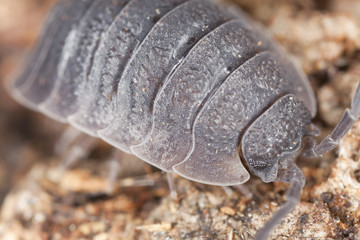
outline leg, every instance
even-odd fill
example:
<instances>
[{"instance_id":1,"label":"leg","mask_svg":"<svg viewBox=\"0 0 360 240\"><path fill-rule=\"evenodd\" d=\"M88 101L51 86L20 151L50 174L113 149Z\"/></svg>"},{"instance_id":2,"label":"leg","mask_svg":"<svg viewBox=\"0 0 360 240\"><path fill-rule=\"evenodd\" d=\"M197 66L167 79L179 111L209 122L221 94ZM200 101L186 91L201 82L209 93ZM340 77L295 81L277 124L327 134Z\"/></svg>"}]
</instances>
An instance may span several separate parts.
<instances>
[{"instance_id":1,"label":"leg","mask_svg":"<svg viewBox=\"0 0 360 240\"><path fill-rule=\"evenodd\" d=\"M230 187L226 186L221 186L221 187L227 196L230 197L231 196L233 192Z\"/></svg>"},{"instance_id":2,"label":"leg","mask_svg":"<svg viewBox=\"0 0 360 240\"><path fill-rule=\"evenodd\" d=\"M56 143L54 149L55 153L59 155L63 155L69 147L74 141L77 138L84 133L82 133L82 132L70 126L69 126L61 136L57 142Z\"/></svg>"},{"instance_id":3,"label":"leg","mask_svg":"<svg viewBox=\"0 0 360 240\"><path fill-rule=\"evenodd\" d=\"M86 135L82 137L73 144L75 145L71 147L69 151L66 155L60 167L60 170L63 171L71 167L72 166L80 159L87 156L90 150L93 148L97 141L97 139Z\"/></svg>"},{"instance_id":4,"label":"leg","mask_svg":"<svg viewBox=\"0 0 360 240\"><path fill-rule=\"evenodd\" d=\"M341 119L331 134L324 138L321 143L317 145L312 148L303 151L303 156L308 157L316 157L328 152L334 148L338 145L339 141L350 129L354 123L355 123L359 116L360 110L360 84L359 84L355 93L351 106L351 110L346 109Z\"/></svg>"},{"instance_id":5,"label":"leg","mask_svg":"<svg viewBox=\"0 0 360 240\"><path fill-rule=\"evenodd\" d=\"M253 194L246 185L243 184L232 186L237 190L243 195L247 198L250 199L253 197Z\"/></svg>"},{"instance_id":6,"label":"leg","mask_svg":"<svg viewBox=\"0 0 360 240\"><path fill-rule=\"evenodd\" d=\"M109 160L109 168L108 185L106 191L109 195L110 194L113 192L116 179L121 171L122 171L121 161L122 151L118 150L119 149L114 149L111 157Z\"/></svg>"},{"instance_id":7,"label":"leg","mask_svg":"<svg viewBox=\"0 0 360 240\"><path fill-rule=\"evenodd\" d=\"M290 188L287 193L287 200L273 216L257 234L255 240L262 240L266 239L273 229L273 228L277 226L283 218L295 208L299 201L302 189L305 184L305 178L303 174L299 168L294 164L290 168L284 171L279 171L278 176L276 180L277 181L289 182L291 184Z\"/></svg>"},{"instance_id":8,"label":"leg","mask_svg":"<svg viewBox=\"0 0 360 240\"><path fill-rule=\"evenodd\" d=\"M234 188L243 195L247 198L250 199L253 197L253 194L246 185L242 184L237 185L232 186L230 186ZM224 191L227 195L227 196L231 196L232 195L232 191L230 187L226 186L221 186Z\"/></svg>"},{"instance_id":9,"label":"leg","mask_svg":"<svg viewBox=\"0 0 360 240\"><path fill-rule=\"evenodd\" d=\"M149 186L153 186L155 185L155 181L153 179L149 179L148 175L143 176L134 178L127 178L120 180L118 186L121 187L140 187Z\"/></svg>"},{"instance_id":10,"label":"leg","mask_svg":"<svg viewBox=\"0 0 360 240\"><path fill-rule=\"evenodd\" d=\"M170 190L170 195L172 199L176 200L177 198L177 193L175 184L174 177L173 173L169 172L167 172L167 178Z\"/></svg>"}]
</instances>

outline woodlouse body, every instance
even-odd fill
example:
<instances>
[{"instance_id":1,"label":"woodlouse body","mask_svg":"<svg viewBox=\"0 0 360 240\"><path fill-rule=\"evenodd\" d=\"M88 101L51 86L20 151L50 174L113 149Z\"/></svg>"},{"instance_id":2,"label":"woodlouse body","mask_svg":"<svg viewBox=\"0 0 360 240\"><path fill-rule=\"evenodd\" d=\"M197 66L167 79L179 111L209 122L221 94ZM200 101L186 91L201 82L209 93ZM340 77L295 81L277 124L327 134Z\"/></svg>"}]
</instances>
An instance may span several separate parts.
<instances>
[{"instance_id":1,"label":"woodlouse body","mask_svg":"<svg viewBox=\"0 0 360 240\"><path fill-rule=\"evenodd\" d=\"M309 123L310 115L316 112L313 94L306 80L262 31L260 27L253 23L239 10L216 1L193 0L149 1L145 0L117 1L86 0L82 1L62 0L51 14L43 35L36 50L30 58L28 66L13 85L13 93L22 103L42 112L57 120L67 122L91 135L100 137L121 150L134 154L165 171L175 171L183 176L205 183L217 185L235 185L247 181L249 175L242 164L238 155L239 140L252 122L283 96L291 94L305 104L302 108L306 114L305 120ZM266 178L262 180L270 181L275 179Z\"/></svg>"},{"instance_id":2,"label":"woodlouse body","mask_svg":"<svg viewBox=\"0 0 360 240\"><path fill-rule=\"evenodd\" d=\"M167 172L175 172L186 178L213 185L230 186L241 184L249 179L249 170L266 182L281 181L291 183L287 202L258 235L258 239L264 239L273 227L297 204L305 178L294 162L304 136L312 144L303 150L304 156L313 157L332 150L358 118L360 110L360 86L356 90L351 110L347 109L333 132L316 146L310 139L318 132L310 122L316 113L314 95L307 80L270 39L261 27L250 21L243 12L218 0L61 0L50 15L43 34L36 49L29 58L27 66L9 89L20 102L57 120L67 122L92 136L99 137L119 149L132 154Z\"/></svg>"}]
</instances>

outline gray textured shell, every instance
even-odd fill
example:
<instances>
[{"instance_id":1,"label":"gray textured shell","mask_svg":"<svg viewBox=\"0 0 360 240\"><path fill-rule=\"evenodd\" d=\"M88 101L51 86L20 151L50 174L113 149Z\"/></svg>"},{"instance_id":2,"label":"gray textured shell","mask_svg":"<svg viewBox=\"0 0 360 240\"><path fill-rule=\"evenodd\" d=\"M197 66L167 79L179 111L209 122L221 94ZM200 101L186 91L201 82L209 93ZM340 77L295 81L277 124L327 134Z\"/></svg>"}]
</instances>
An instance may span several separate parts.
<instances>
[{"instance_id":1,"label":"gray textured shell","mask_svg":"<svg viewBox=\"0 0 360 240\"><path fill-rule=\"evenodd\" d=\"M43 33L37 46L27 60L27 65L11 87L11 91L19 102L56 120L67 123L93 136L101 138L115 147L132 154L167 172L175 171L186 178L213 185L234 185L246 182L250 176L241 161L239 150L245 130L257 119L263 125L285 105L273 104L279 99L290 94L300 100L307 109L303 110L314 116L316 112L314 96L307 80L273 43L262 28L255 24L242 12L233 6L213 0L61 0L50 14ZM256 144L256 139L249 138L248 143Z\"/></svg>"}]
</instances>

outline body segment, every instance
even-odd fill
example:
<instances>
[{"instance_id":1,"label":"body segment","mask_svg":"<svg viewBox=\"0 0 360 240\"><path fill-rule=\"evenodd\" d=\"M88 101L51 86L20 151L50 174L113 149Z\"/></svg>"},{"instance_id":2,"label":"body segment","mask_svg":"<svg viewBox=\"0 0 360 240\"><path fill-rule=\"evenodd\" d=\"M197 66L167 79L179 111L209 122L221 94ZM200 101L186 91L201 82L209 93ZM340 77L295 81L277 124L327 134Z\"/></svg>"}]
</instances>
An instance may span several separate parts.
<instances>
[{"instance_id":1,"label":"body segment","mask_svg":"<svg viewBox=\"0 0 360 240\"><path fill-rule=\"evenodd\" d=\"M127 2L126 0L96 0L85 14L77 28L77 36L73 43L74 47L71 49L62 49L63 55L61 62L58 65L56 76L55 85L51 95L41 104L41 110L56 118L66 122L69 115L76 112L80 106L78 99L83 97L84 93L83 89L93 64L95 51L96 53L100 42L110 25Z\"/></svg>"},{"instance_id":2,"label":"body segment","mask_svg":"<svg viewBox=\"0 0 360 240\"><path fill-rule=\"evenodd\" d=\"M230 174L229 169L233 171L233 166L241 163L238 152L239 144L238 142L248 125L258 117L281 96L289 92L293 91L291 81L284 78L283 70L279 68L279 61L273 53L265 51L254 56L239 67L230 75L215 93L207 102L199 113L195 121L192 134L192 148L187 157L182 163L175 166L175 171L183 176L191 176L195 181L207 182L209 176L213 177L212 182L219 182L226 177L226 185L232 185L241 184L244 180L240 173ZM198 162L199 158L205 159Z\"/></svg>"},{"instance_id":3,"label":"body segment","mask_svg":"<svg viewBox=\"0 0 360 240\"><path fill-rule=\"evenodd\" d=\"M148 35L130 61L127 66L121 79L118 87L116 108L114 112L114 121L105 129L100 132L100 136L110 142L115 146L125 151L130 151L130 146L141 143L142 139L148 134L151 128L153 105L159 91L168 80L170 74L176 69L193 46L208 33L221 24L236 17L228 9L220 7L212 1L195 0L187 2L176 8L159 21ZM181 24L178 23L180 19Z\"/></svg>"},{"instance_id":4,"label":"body segment","mask_svg":"<svg viewBox=\"0 0 360 240\"><path fill-rule=\"evenodd\" d=\"M183 161L190 150L192 141L191 137L193 130L194 121L201 109L222 84L236 68L247 61L258 53L269 47L270 43L265 42L261 45L258 44L261 38L249 29L251 26L244 25L244 20L237 19L225 23L221 25L198 42L184 59L165 83L154 102L154 109L152 119L152 129L146 140L142 143L131 148L136 155L154 164L158 167L167 171L171 170L174 165ZM238 99L242 99L241 94Z\"/></svg>"},{"instance_id":5,"label":"body segment","mask_svg":"<svg viewBox=\"0 0 360 240\"><path fill-rule=\"evenodd\" d=\"M49 28L50 36L46 36L46 31L44 34L46 44L37 48L34 56L39 56L32 60L28 63L29 67L33 66L31 72L21 74L15 83L15 87L20 84L18 83L25 82L19 87L14 88L14 90L26 105L37 110L40 104L48 98L52 92L56 84L58 70L61 66L62 62L67 59L70 53L79 46L76 45L79 34L79 30L78 28L81 21L90 9L92 4L95 4L95 0L74 1L70 0L64 0L59 3L56 9L59 13L57 14L53 24Z\"/></svg>"},{"instance_id":6,"label":"body segment","mask_svg":"<svg viewBox=\"0 0 360 240\"><path fill-rule=\"evenodd\" d=\"M110 124L114 117L118 94L117 92L119 83L122 79L123 71L156 23L167 13L186 1L187 0L173 0L169 1L157 0L152 1L144 0L131 0L116 17L114 21L102 38L97 51L92 56L94 60L93 66L85 80L86 81L81 92L81 97L78 101L79 109L73 115L69 116L70 122L89 134L96 136L98 130L106 127Z\"/></svg>"}]
</instances>

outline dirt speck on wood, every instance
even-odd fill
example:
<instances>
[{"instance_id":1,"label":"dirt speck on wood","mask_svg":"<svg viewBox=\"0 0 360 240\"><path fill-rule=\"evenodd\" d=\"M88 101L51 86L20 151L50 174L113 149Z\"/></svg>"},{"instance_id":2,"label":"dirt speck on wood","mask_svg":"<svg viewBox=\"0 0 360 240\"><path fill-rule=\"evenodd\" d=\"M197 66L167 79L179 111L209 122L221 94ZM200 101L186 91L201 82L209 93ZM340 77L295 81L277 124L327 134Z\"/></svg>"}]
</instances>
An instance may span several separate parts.
<instances>
[{"instance_id":1,"label":"dirt speck on wood","mask_svg":"<svg viewBox=\"0 0 360 240\"><path fill-rule=\"evenodd\" d=\"M175 178L179 196L176 201L170 197L166 182L166 176L131 156L122 155L123 162L132 164L118 178L110 195L107 191L109 163L107 159L112 148L103 143L73 168L62 172L59 168L62 158L53 153L53 146L66 127L39 114L27 110L16 103L9 97L4 88L7 77L19 67L19 63L36 39L45 15L55 1L27 0L1 0L0 7L0 198L2 204L0 215L0 239L161 239L213 239L230 240L251 239L284 201L288 185L281 183L265 184L255 177L245 184L255 196L249 199L233 189L226 192L221 188L195 183L179 177ZM319 110L314 122L322 129L322 137L329 133L340 118L345 108L349 106L356 86L359 80L360 66L359 56L360 40L360 9L356 0L329 0L325 1L307 0L233 0L255 19L263 24L308 76L317 98ZM307 183L298 206L271 235L271 239L356 239L360 237L360 123L359 120L341 142L339 148L322 158L309 160L297 159L307 179Z\"/></svg>"}]
</instances>

